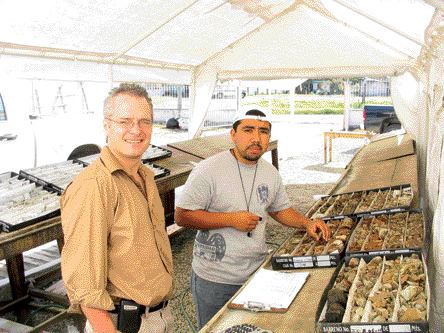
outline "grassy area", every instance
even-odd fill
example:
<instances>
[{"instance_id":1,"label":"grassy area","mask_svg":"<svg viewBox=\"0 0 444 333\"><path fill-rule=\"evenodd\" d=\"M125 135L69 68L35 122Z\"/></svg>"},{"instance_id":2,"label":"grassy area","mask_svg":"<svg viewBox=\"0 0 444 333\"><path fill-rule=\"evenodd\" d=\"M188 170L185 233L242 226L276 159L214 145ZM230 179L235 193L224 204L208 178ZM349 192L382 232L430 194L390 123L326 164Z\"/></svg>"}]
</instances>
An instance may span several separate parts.
<instances>
[{"instance_id":1,"label":"grassy area","mask_svg":"<svg viewBox=\"0 0 444 333\"><path fill-rule=\"evenodd\" d=\"M344 106L344 96L327 96L305 95L297 95L295 99L295 114L343 114ZM273 95L272 102L272 114L290 114L290 106L288 96L284 95ZM376 104L391 105L392 103L390 97L368 97L364 103L361 101L355 101L351 103L351 109L363 108L364 104ZM269 102L266 96L262 96L248 96L243 104L257 104L267 109Z\"/></svg>"},{"instance_id":2,"label":"grassy area","mask_svg":"<svg viewBox=\"0 0 444 333\"><path fill-rule=\"evenodd\" d=\"M359 102L351 103L351 108L363 108L365 104L369 104L386 105L391 105L393 104L389 97L386 99L377 99L379 100L366 99L366 101L365 103Z\"/></svg>"},{"instance_id":3,"label":"grassy area","mask_svg":"<svg viewBox=\"0 0 444 333\"><path fill-rule=\"evenodd\" d=\"M343 114L344 106L344 95L295 95L295 114ZM272 95L272 113L278 115L290 114L290 110L289 95L282 94L278 95ZM363 104L361 97L352 97L351 104L351 109L362 109L365 104L375 104L392 105L391 97L367 97ZM177 98L169 96L153 96L153 102L157 108L172 109L177 109ZM267 109L269 103L267 95L255 95L253 96L247 96L241 100L242 105L257 104ZM212 101L216 104L215 108L225 109L230 109L234 107L236 102L234 99L221 99ZM184 109L189 108L189 99L185 97L182 101L182 105Z\"/></svg>"}]
</instances>

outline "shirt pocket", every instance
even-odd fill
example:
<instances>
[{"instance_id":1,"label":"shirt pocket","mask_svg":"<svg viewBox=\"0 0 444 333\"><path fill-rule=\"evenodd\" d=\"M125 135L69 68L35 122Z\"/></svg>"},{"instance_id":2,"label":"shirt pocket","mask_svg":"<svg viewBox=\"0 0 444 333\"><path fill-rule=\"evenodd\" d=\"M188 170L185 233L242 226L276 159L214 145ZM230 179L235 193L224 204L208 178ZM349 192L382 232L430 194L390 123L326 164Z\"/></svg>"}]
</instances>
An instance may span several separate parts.
<instances>
[{"instance_id":1,"label":"shirt pocket","mask_svg":"<svg viewBox=\"0 0 444 333\"><path fill-rule=\"evenodd\" d=\"M149 216L151 219L152 224L154 229L160 231L165 229L165 222L164 209L160 201L160 199L157 203L155 199L152 205L149 206Z\"/></svg>"}]
</instances>

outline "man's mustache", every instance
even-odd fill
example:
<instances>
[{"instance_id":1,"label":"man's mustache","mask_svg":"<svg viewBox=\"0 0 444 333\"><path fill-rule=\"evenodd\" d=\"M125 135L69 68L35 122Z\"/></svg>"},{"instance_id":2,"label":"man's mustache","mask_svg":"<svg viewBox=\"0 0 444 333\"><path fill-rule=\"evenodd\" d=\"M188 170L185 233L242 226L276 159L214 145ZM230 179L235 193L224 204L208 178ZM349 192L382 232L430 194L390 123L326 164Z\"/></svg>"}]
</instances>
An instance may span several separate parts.
<instances>
[{"instance_id":1,"label":"man's mustache","mask_svg":"<svg viewBox=\"0 0 444 333\"><path fill-rule=\"evenodd\" d=\"M262 149L262 146L259 144L253 144L249 146L248 145L247 149L254 147L258 147L258 148Z\"/></svg>"}]
</instances>

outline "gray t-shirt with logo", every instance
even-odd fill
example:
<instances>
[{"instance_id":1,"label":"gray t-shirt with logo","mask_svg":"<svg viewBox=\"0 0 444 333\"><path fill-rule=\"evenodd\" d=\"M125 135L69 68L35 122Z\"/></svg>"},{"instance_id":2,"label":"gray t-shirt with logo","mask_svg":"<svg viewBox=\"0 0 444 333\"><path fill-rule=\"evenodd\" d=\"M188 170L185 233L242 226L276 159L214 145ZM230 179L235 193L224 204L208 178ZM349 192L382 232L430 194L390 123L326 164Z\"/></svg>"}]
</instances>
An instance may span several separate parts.
<instances>
[{"instance_id":1,"label":"gray t-shirt with logo","mask_svg":"<svg viewBox=\"0 0 444 333\"><path fill-rule=\"evenodd\" d=\"M177 202L177 206L189 210L205 210L211 212L225 212L246 211L251 191L253 185L253 190L249 207L252 213L261 216L262 220L252 232L249 238L246 233L231 227L198 231L194 244L192 268L199 277L213 282L231 284L243 284L260 265L267 255L267 248L265 242L265 228L268 217L267 212L276 212L286 209L291 206L280 176L274 166L262 159L258 161L255 181L253 182L256 165L239 164L245 191L245 196L243 190L236 158L228 151L224 151L199 163L192 171Z\"/></svg>"}]
</instances>

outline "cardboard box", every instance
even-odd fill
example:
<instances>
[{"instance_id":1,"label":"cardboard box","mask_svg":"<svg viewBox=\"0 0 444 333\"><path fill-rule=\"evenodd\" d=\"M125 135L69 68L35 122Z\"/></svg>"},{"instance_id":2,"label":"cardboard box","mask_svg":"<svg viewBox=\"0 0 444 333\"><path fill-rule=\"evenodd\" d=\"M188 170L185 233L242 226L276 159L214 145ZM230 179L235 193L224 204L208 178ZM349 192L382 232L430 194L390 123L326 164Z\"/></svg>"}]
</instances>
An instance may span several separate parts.
<instances>
[{"instance_id":1,"label":"cardboard box","mask_svg":"<svg viewBox=\"0 0 444 333\"><path fill-rule=\"evenodd\" d=\"M170 157L173 153L171 151L165 148L158 146L150 144L149 148L147 150L142 156L141 158L143 163L145 164L149 162L153 162L162 159Z\"/></svg>"},{"instance_id":2,"label":"cardboard box","mask_svg":"<svg viewBox=\"0 0 444 333\"><path fill-rule=\"evenodd\" d=\"M306 214L309 218L320 218L324 219L337 218L342 218L346 216L363 216L373 212L378 214L403 211L409 208L413 200L414 196L412 188L410 184L396 186L370 189L367 190L345 193L324 197L318 200ZM338 206L344 206L342 210L337 209ZM372 197L374 201L369 201Z\"/></svg>"},{"instance_id":3,"label":"cardboard box","mask_svg":"<svg viewBox=\"0 0 444 333\"><path fill-rule=\"evenodd\" d=\"M50 218L60 215L59 198L51 203L55 205L53 209L48 209L48 205L38 201L34 203L34 206L28 206L31 210L35 210L35 212L28 212L20 207L15 209L13 207L17 205L21 201L30 201L31 197L26 197L21 191L17 192L17 189L25 189L25 186L28 187L32 186L32 194L34 194L34 199L39 198L38 195L42 194L56 193L53 195L58 195L58 192L50 188L43 187L42 185L13 172L8 172L0 175L0 188L3 188L2 193L2 199L12 198L2 203L8 208L0 211L0 227L5 232L11 232ZM16 182L18 182L19 186L10 185L10 181L13 177L17 178ZM10 213L16 211L16 215L11 219ZM40 211L43 208L35 208L42 203L44 210ZM29 219L26 214L33 217ZM20 219L18 218L20 214Z\"/></svg>"},{"instance_id":4,"label":"cardboard box","mask_svg":"<svg viewBox=\"0 0 444 333\"><path fill-rule=\"evenodd\" d=\"M366 268L373 257L361 258L359 263L357 272L349 289L346 294L347 296L345 310L343 316L339 313L337 317L337 322L327 321L327 308L333 305L328 302L329 293L333 288L342 269L347 267L349 261L337 269L333 278L323 295L317 311L316 322L317 331L322 333L343 332L353 332L360 333L377 332L428 333L429 303L430 295L426 264L423 259L421 253L412 253L408 255L389 255L381 258L382 262L380 271L375 270L375 266ZM408 260L414 260L415 255L421 263L421 268L425 278L417 281L421 291L406 301L407 290L411 287L408 280L413 279L408 273L408 265L403 264ZM401 317L406 315L404 306L413 308L412 302L416 298L423 303L424 297L426 302L422 306L425 319L409 320L402 321ZM377 307L378 297L383 295L383 276L386 284L398 280L399 286L391 284L393 292L389 302L383 303L383 306ZM376 275L376 282L368 285L361 285L365 273ZM386 260L393 262L398 259L401 263L396 275L392 274L397 269L395 264L387 265ZM385 321L379 313L385 313L389 319ZM331 299L342 301L332 293L330 295ZM358 310L362 301L366 301L362 306L363 311ZM399 276L403 276L407 280L401 280ZM384 320L383 322L376 322L372 320ZM354 297L359 293L359 298ZM371 275L367 281L371 281Z\"/></svg>"},{"instance_id":5,"label":"cardboard box","mask_svg":"<svg viewBox=\"0 0 444 333\"><path fill-rule=\"evenodd\" d=\"M66 161L57 163L45 165L38 167L24 170L20 170L19 175L43 186L45 188L49 190L55 191L61 194L69 183L80 173L85 166L85 164L74 161Z\"/></svg>"},{"instance_id":6,"label":"cardboard box","mask_svg":"<svg viewBox=\"0 0 444 333\"><path fill-rule=\"evenodd\" d=\"M331 227L332 235L328 242L322 241L315 242L304 230L297 230L279 247L271 258L272 268L276 270L323 267L334 267L338 265L344 254L348 238L349 238L356 223L352 218L331 219L326 223Z\"/></svg>"},{"instance_id":7,"label":"cardboard box","mask_svg":"<svg viewBox=\"0 0 444 333\"><path fill-rule=\"evenodd\" d=\"M164 177L169 175L170 174L170 170L166 168L160 166L156 164L150 162L142 163L144 164L150 168L154 173L155 174L154 178L156 179Z\"/></svg>"},{"instance_id":8,"label":"cardboard box","mask_svg":"<svg viewBox=\"0 0 444 333\"><path fill-rule=\"evenodd\" d=\"M348 243L345 255L347 259L353 257L363 257L379 255L400 254L405 254L419 252L424 248L425 222L422 210L418 209L413 209L404 212L384 214L368 214L358 219L358 223L351 236ZM361 248L357 251L356 246L361 244ZM402 233L402 241L400 236Z\"/></svg>"}]
</instances>

